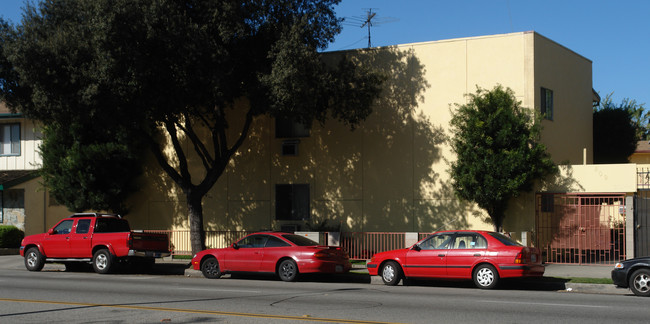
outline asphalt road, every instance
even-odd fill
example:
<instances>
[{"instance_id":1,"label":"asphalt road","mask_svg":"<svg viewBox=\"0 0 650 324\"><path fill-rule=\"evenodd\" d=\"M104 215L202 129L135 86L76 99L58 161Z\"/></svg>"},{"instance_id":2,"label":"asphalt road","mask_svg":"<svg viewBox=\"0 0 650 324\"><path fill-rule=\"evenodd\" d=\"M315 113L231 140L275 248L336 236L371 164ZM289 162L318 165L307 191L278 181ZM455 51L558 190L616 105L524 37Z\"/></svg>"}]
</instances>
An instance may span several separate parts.
<instances>
[{"instance_id":1,"label":"asphalt road","mask_svg":"<svg viewBox=\"0 0 650 324\"><path fill-rule=\"evenodd\" d=\"M650 299L624 295L570 293L554 290L552 286L514 282L499 290L482 290L474 288L470 283L446 282L415 282L408 286L391 287L360 282L350 282L344 277L307 277L296 283L284 283L272 277L243 277L212 280L201 278L190 278L160 268L152 274L136 274L125 272L103 276L92 272L63 272L54 267L47 267L42 272L27 272L14 257L8 262L3 258L0 264L0 323L286 323L319 322L356 323L431 323L443 322L466 323L538 323L561 322L584 323L625 322L648 322L647 306Z\"/></svg>"}]
</instances>

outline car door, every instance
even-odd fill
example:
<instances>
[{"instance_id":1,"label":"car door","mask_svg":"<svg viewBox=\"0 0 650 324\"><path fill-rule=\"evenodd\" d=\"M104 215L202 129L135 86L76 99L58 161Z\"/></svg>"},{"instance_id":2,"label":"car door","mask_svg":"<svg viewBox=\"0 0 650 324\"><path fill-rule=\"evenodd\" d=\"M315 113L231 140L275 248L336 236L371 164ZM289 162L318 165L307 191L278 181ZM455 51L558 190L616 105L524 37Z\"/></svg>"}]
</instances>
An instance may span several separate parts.
<instances>
[{"instance_id":1,"label":"car door","mask_svg":"<svg viewBox=\"0 0 650 324\"><path fill-rule=\"evenodd\" d=\"M453 233L438 233L432 235L420 243L415 245L407 252L406 259L404 266L404 270L407 276L412 277L427 277L431 278L440 277L445 277L447 272L446 267L446 259L449 245L453 238Z\"/></svg>"},{"instance_id":2,"label":"car door","mask_svg":"<svg viewBox=\"0 0 650 324\"><path fill-rule=\"evenodd\" d=\"M294 255L296 249L290 244L279 238L274 236L268 236L268 239L263 250L263 255L262 260L260 266L260 271L265 272L275 272L277 263L281 257L290 256Z\"/></svg>"},{"instance_id":3,"label":"car door","mask_svg":"<svg viewBox=\"0 0 650 324\"><path fill-rule=\"evenodd\" d=\"M263 256L263 250L268 237L267 235L254 234L246 237L236 243L236 245L225 254L226 263L230 271L255 272L260 271L260 266Z\"/></svg>"},{"instance_id":4,"label":"car door","mask_svg":"<svg viewBox=\"0 0 650 324\"><path fill-rule=\"evenodd\" d=\"M472 267L484 257L487 250L487 241L481 234L471 232L461 233L457 233L452 243L450 244L447 255L447 276L454 278L472 278Z\"/></svg>"},{"instance_id":5,"label":"car door","mask_svg":"<svg viewBox=\"0 0 650 324\"><path fill-rule=\"evenodd\" d=\"M71 219L67 219L62 221L49 231L42 243L45 255L49 258L67 258L69 254L69 245L70 233L75 220Z\"/></svg>"},{"instance_id":6,"label":"car door","mask_svg":"<svg viewBox=\"0 0 650 324\"><path fill-rule=\"evenodd\" d=\"M90 231L92 219L77 219L72 231L69 236L70 257L81 258L88 258L92 257L91 238Z\"/></svg>"}]
</instances>

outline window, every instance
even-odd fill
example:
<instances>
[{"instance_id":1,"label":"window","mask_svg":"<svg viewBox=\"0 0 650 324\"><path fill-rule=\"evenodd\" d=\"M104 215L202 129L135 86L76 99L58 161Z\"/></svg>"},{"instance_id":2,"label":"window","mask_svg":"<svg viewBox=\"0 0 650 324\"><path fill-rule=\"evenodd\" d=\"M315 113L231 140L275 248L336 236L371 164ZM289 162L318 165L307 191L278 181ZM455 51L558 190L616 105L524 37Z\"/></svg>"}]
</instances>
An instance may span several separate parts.
<instances>
[{"instance_id":1,"label":"window","mask_svg":"<svg viewBox=\"0 0 650 324\"><path fill-rule=\"evenodd\" d=\"M71 232L72 226L74 221L72 220L66 220L58 224L54 229L53 234L68 234Z\"/></svg>"},{"instance_id":2,"label":"window","mask_svg":"<svg viewBox=\"0 0 650 324\"><path fill-rule=\"evenodd\" d=\"M270 247L284 247L291 246L290 244L276 237L270 236L269 236L267 241L265 247L269 248Z\"/></svg>"},{"instance_id":3,"label":"window","mask_svg":"<svg viewBox=\"0 0 650 324\"><path fill-rule=\"evenodd\" d=\"M319 244L318 243L306 237L299 235L291 234L289 235L283 235L284 238L299 246L316 246Z\"/></svg>"},{"instance_id":4,"label":"window","mask_svg":"<svg viewBox=\"0 0 650 324\"><path fill-rule=\"evenodd\" d=\"M0 127L0 155L20 155L20 124L2 124Z\"/></svg>"},{"instance_id":5,"label":"window","mask_svg":"<svg viewBox=\"0 0 650 324\"><path fill-rule=\"evenodd\" d=\"M454 238L452 233L443 233L441 234L437 234L431 236L427 239L418 245L422 250L443 249L447 249L450 241Z\"/></svg>"},{"instance_id":6,"label":"window","mask_svg":"<svg viewBox=\"0 0 650 324\"><path fill-rule=\"evenodd\" d=\"M549 120L553 120L553 91L542 87L541 90L541 113L544 117L544 118Z\"/></svg>"},{"instance_id":7,"label":"window","mask_svg":"<svg viewBox=\"0 0 650 324\"><path fill-rule=\"evenodd\" d=\"M276 184L276 220L305 220L310 219L310 203L309 184Z\"/></svg>"},{"instance_id":8,"label":"window","mask_svg":"<svg viewBox=\"0 0 650 324\"><path fill-rule=\"evenodd\" d=\"M305 137L309 137L310 133L310 130L308 126L302 123L294 121L288 118L284 118L278 117L275 121L276 134L276 138L288 138Z\"/></svg>"},{"instance_id":9,"label":"window","mask_svg":"<svg viewBox=\"0 0 650 324\"><path fill-rule=\"evenodd\" d=\"M76 231L77 234L85 234L89 232L90 225L91 221L90 219L80 219L82 220L78 220Z\"/></svg>"},{"instance_id":10,"label":"window","mask_svg":"<svg viewBox=\"0 0 650 324\"><path fill-rule=\"evenodd\" d=\"M298 154L298 148L300 141L298 140L284 140L282 144L282 149L281 151L283 156L297 156Z\"/></svg>"},{"instance_id":11,"label":"window","mask_svg":"<svg viewBox=\"0 0 650 324\"><path fill-rule=\"evenodd\" d=\"M452 247L454 249L487 249L487 242L485 238L478 234L474 233L461 233L456 236L455 241Z\"/></svg>"},{"instance_id":12,"label":"window","mask_svg":"<svg viewBox=\"0 0 650 324\"><path fill-rule=\"evenodd\" d=\"M95 226L95 233L105 233L126 232L130 232L130 228L127 221L122 219L114 218L97 218Z\"/></svg>"},{"instance_id":13,"label":"window","mask_svg":"<svg viewBox=\"0 0 650 324\"><path fill-rule=\"evenodd\" d=\"M265 246L268 236L264 235L252 235L247 237L246 237L238 242L237 244L239 248L262 248Z\"/></svg>"}]
</instances>

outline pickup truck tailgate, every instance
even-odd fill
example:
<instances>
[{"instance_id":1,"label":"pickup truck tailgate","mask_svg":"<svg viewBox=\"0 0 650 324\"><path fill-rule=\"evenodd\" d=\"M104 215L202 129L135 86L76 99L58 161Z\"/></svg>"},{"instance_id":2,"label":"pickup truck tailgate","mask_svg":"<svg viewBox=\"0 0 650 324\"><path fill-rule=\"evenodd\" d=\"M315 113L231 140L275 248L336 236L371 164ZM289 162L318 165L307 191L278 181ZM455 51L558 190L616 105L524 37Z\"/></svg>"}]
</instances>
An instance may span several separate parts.
<instances>
[{"instance_id":1,"label":"pickup truck tailgate","mask_svg":"<svg viewBox=\"0 0 650 324\"><path fill-rule=\"evenodd\" d=\"M130 234L132 239L131 246L131 250L142 251L169 251L169 240L167 234L149 233L134 232Z\"/></svg>"}]
</instances>

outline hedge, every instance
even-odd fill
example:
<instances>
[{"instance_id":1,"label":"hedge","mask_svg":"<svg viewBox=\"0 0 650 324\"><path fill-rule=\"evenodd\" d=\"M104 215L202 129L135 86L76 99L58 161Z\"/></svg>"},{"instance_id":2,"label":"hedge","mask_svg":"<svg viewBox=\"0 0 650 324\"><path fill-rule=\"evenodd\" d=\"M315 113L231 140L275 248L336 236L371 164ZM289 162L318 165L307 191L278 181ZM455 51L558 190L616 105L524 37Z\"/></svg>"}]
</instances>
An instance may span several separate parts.
<instances>
[{"instance_id":1,"label":"hedge","mask_svg":"<svg viewBox=\"0 0 650 324\"><path fill-rule=\"evenodd\" d=\"M19 248L21 242L24 237L24 232L16 227L12 225L0 225L0 248Z\"/></svg>"}]
</instances>

